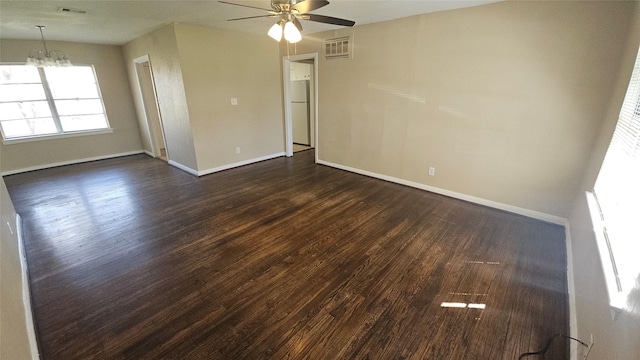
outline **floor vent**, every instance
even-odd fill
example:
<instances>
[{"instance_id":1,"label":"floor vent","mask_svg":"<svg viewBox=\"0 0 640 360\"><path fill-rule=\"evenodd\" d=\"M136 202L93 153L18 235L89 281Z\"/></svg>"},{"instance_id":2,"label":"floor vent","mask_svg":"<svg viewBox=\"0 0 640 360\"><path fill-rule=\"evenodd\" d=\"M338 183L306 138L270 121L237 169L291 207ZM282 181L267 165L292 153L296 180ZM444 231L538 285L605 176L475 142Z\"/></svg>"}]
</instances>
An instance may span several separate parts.
<instances>
[{"instance_id":1,"label":"floor vent","mask_svg":"<svg viewBox=\"0 0 640 360\"><path fill-rule=\"evenodd\" d=\"M325 59L334 59L345 58L349 59L352 58L352 51L353 45L352 41L351 36L346 36L342 37L329 39L324 39L324 55Z\"/></svg>"}]
</instances>

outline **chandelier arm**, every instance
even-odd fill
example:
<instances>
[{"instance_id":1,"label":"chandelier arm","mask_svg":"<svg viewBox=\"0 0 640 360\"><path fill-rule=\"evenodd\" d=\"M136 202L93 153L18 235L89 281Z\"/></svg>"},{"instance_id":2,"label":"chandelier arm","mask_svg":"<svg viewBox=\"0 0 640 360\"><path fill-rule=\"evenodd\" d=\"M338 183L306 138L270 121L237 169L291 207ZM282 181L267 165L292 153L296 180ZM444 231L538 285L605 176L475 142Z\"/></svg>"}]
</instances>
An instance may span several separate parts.
<instances>
[{"instance_id":1,"label":"chandelier arm","mask_svg":"<svg viewBox=\"0 0 640 360\"><path fill-rule=\"evenodd\" d=\"M45 56L47 56L48 58L49 54L48 47L47 47L45 39L43 34L43 30L41 30L45 27L42 25L37 25L35 26L39 29L41 36L41 40L43 44L45 51Z\"/></svg>"}]
</instances>

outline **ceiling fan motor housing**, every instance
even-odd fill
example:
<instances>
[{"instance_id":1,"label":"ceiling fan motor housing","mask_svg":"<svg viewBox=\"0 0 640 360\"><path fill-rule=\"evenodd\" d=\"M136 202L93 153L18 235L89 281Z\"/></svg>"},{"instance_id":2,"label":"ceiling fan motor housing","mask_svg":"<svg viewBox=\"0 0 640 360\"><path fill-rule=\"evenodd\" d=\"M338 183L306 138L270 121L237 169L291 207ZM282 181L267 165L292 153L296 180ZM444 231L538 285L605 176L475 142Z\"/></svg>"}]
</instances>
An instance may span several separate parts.
<instances>
[{"instance_id":1,"label":"ceiling fan motor housing","mask_svg":"<svg viewBox=\"0 0 640 360\"><path fill-rule=\"evenodd\" d=\"M297 3L304 1L305 0L271 0L271 3L274 5L288 5L292 6L296 4Z\"/></svg>"}]
</instances>

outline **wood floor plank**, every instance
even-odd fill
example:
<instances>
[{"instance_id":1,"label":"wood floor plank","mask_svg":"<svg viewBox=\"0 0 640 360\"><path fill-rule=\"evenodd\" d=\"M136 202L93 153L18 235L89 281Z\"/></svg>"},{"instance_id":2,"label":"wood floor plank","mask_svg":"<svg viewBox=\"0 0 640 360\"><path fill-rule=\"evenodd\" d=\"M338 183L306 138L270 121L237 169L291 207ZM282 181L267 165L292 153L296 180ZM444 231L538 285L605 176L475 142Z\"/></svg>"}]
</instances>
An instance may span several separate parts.
<instances>
[{"instance_id":1,"label":"wood floor plank","mask_svg":"<svg viewBox=\"0 0 640 360\"><path fill-rule=\"evenodd\" d=\"M520 353L539 349L553 333L568 334L568 321L564 227L315 164L313 149L288 158L279 158L196 178L157 160L138 155L31 172L4 177L17 211L22 215L37 331L43 359L478 359L516 359ZM568 359L568 343L559 340L543 358ZM441 307L444 302L464 303L464 308Z\"/></svg>"}]
</instances>

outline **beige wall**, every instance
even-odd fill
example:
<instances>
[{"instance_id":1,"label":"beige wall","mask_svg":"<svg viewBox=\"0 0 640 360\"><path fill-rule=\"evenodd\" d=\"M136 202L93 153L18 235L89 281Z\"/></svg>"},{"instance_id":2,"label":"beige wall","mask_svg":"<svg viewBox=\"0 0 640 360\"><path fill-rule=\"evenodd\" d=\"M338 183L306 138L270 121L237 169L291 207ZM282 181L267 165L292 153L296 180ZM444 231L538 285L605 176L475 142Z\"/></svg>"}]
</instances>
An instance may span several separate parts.
<instances>
[{"instance_id":1,"label":"beige wall","mask_svg":"<svg viewBox=\"0 0 640 360\"><path fill-rule=\"evenodd\" d=\"M608 301L606 285L595 236L585 194L581 193L576 197L570 217L569 216L575 294L577 329L577 336L587 340L592 333L596 341L589 359L611 359L628 360L637 359L640 352L640 305L636 301L618 315L617 319L612 319ZM608 109L602 120L601 127L580 190L584 192L593 188L594 183L616 124L632 71L640 42L640 7L637 3L634 10L629 13L633 15L633 22L629 27L629 34L624 54L619 61L619 70L615 78L617 83L611 93Z\"/></svg>"},{"instance_id":2,"label":"beige wall","mask_svg":"<svg viewBox=\"0 0 640 360\"><path fill-rule=\"evenodd\" d=\"M139 94L139 86L133 60L145 55L149 55L158 98L160 112L165 132L166 145L170 160L191 169L196 170L197 166L192 133L183 81L181 60L178 53L174 23L132 41L123 46L123 51L129 78L130 85L133 90L135 104L139 123L142 129L146 128L144 121L144 109ZM147 141L148 135L144 134L143 138Z\"/></svg>"},{"instance_id":3,"label":"beige wall","mask_svg":"<svg viewBox=\"0 0 640 360\"><path fill-rule=\"evenodd\" d=\"M107 156L141 150L140 136L136 120L136 116L128 83L121 50L118 46L99 45L48 41L49 48L62 49L75 64L90 64L94 65L106 111L113 133L36 141L6 145L2 145L2 165L0 171L5 172L57 163L70 162L82 159ZM0 44L0 62L13 62L24 63L25 57L31 49L43 47L40 41L11 40L1 39Z\"/></svg>"},{"instance_id":4,"label":"beige wall","mask_svg":"<svg viewBox=\"0 0 640 360\"><path fill-rule=\"evenodd\" d=\"M277 70L279 65L279 52L277 44L269 42L268 37L229 32L203 27L176 24L172 24L125 44L124 50L139 117L143 119L132 59L149 54L159 101L169 159L201 173L209 170L284 152L283 131L281 79ZM231 98L238 98L238 106L231 106ZM236 153L236 147L240 147L240 154Z\"/></svg>"},{"instance_id":5,"label":"beige wall","mask_svg":"<svg viewBox=\"0 0 640 360\"><path fill-rule=\"evenodd\" d=\"M27 329L27 316L22 296L23 292L22 271L19 252L19 246L17 234L16 213L6 188L4 180L0 177L0 301L0 359L37 359L37 354L32 354ZM3 150L0 146L0 155Z\"/></svg>"},{"instance_id":6,"label":"beige wall","mask_svg":"<svg viewBox=\"0 0 640 360\"><path fill-rule=\"evenodd\" d=\"M353 32L354 55L352 60L319 60L319 159L334 163L563 218L568 216L603 116L607 108L628 26L631 3L619 2L503 2L472 8L428 14L319 34L320 39ZM297 53L321 52L320 41L306 35L303 43L297 46ZM428 166L436 167L436 176L428 176Z\"/></svg>"},{"instance_id":7,"label":"beige wall","mask_svg":"<svg viewBox=\"0 0 640 360\"><path fill-rule=\"evenodd\" d=\"M228 32L209 28L176 24L175 30L197 160L198 171L205 171L232 164L284 152L282 101L279 50L278 44L267 36ZM238 105L232 106L230 98L237 98ZM236 153L236 147L240 147L240 154Z\"/></svg>"}]
</instances>

